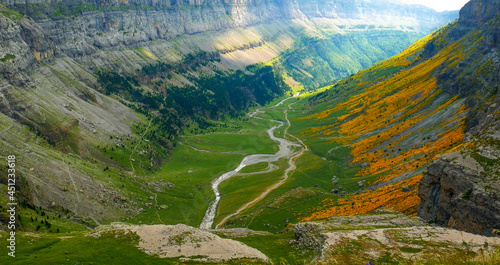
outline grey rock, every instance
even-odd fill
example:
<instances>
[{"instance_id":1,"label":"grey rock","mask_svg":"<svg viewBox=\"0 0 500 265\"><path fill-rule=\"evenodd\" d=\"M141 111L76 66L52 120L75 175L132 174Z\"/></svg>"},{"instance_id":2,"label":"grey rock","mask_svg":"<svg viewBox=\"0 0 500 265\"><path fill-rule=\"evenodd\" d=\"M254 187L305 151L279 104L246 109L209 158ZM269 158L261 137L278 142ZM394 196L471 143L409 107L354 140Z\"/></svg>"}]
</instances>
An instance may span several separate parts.
<instances>
[{"instance_id":1,"label":"grey rock","mask_svg":"<svg viewBox=\"0 0 500 265\"><path fill-rule=\"evenodd\" d=\"M361 180L363 181L358 181L357 183L359 187L363 187L366 183L366 180Z\"/></svg>"},{"instance_id":2,"label":"grey rock","mask_svg":"<svg viewBox=\"0 0 500 265\"><path fill-rule=\"evenodd\" d=\"M332 179L332 185L337 185L339 181L337 177L335 175Z\"/></svg>"},{"instance_id":3,"label":"grey rock","mask_svg":"<svg viewBox=\"0 0 500 265\"><path fill-rule=\"evenodd\" d=\"M318 251L322 250L327 238L324 234L320 233L325 229L321 224L313 223L300 223L295 225L294 226L294 231L295 235L294 239L290 241L290 244L295 245L299 247Z\"/></svg>"},{"instance_id":4,"label":"grey rock","mask_svg":"<svg viewBox=\"0 0 500 265\"><path fill-rule=\"evenodd\" d=\"M421 202L418 207L418 212L421 218L427 221L435 222L453 228L464 231L486 235L492 235L494 231L500 229L500 197L498 192L486 192L481 185L484 178L484 172L476 165L470 164L472 158L450 160L444 157L430 164L419 185L419 195Z\"/></svg>"},{"instance_id":5,"label":"grey rock","mask_svg":"<svg viewBox=\"0 0 500 265\"><path fill-rule=\"evenodd\" d=\"M417 8L381 0L373 1L354 0L333 6L330 1L322 0L318 1L252 0L234 0L172 1L168 0L150 1L143 0L131 1L86 0L82 1L65 0L59 1L49 1L35 0L26 5L27 1L7 0L1 2L8 7L34 17L36 21L49 35L62 52L71 57L76 58L91 56L103 49L117 49L137 46L156 40L168 40L182 35L252 26L259 24L294 19L307 21L312 18L330 19L347 28L354 28L358 25L370 26L427 33L455 19L459 16L456 11L439 13L423 6ZM99 8L96 10L88 10L69 16L51 16L54 12L62 8L73 10L78 6L88 4ZM32 42L34 46L47 45ZM393 23L379 23L389 20Z\"/></svg>"}]
</instances>

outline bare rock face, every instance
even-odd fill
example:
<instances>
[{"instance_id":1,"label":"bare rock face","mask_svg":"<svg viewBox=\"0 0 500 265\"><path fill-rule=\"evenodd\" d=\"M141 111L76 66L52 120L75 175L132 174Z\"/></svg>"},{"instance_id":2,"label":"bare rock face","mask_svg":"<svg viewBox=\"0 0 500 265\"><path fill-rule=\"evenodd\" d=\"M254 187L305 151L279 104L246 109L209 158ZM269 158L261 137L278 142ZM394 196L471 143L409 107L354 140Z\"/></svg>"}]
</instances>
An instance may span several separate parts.
<instances>
[{"instance_id":1,"label":"bare rock face","mask_svg":"<svg viewBox=\"0 0 500 265\"><path fill-rule=\"evenodd\" d=\"M467 24L472 25L479 26L488 21L492 19L498 14L498 10L500 10L500 2L493 0L474 0L466 4L460 11L460 18L459 22L462 24Z\"/></svg>"},{"instance_id":2,"label":"bare rock face","mask_svg":"<svg viewBox=\"0 0 500 265\"><path fill-rule=\"evenodd\" d=\"M461 9L459 22L462 26L467 27L476 27L485 25L489 21L493 21L498 14L500 7L500 2L493 0L475 0L468 3ZM500 28L496 25L493 24L489 29L485 30L484 35L483 42L490 46L494 47L500 45Z\"/></svg>"},{"instance_id":3,"label":"bare rock face","mask_svg":"<svg viewBox=\"0 0 500 265\"><path fill-rule=\"evenodd\" d=\"M370 1L362 0L350 1L337 1L333 4L329 1L249 0L185 0L181 1L161 0L155 1L139 0L135 1L97 0L73 1L75 0L47 1L37 0L33 1L5 0L0 3L34 18L39 25L48 32L61 51L73 58L92 55L102 49L111 48L116 49L144 44L154 40L167 40L186 34L194 34L203 32L224 30L270 23L280 21L293 24L290 19L315 22L316 17L320 22L323 18L330 19L335 25L348 24L347 28L353 27L359 31L369 24L373 29L379 26L383 28L427 33L457 18L457 12L440 13L425 7L415 8L404 5L384 0ZM359 29L355 25L362 25Z\"/></svg>"},{"instance_id":4,"label":"bare rock face","mask_svg":"<svg viewBox=\"0 0 500 265\"><path fill-rule=\"evenodd\" d=\"M11 18L0 14L0 30L2 33L0 37L0 42L2 45L0 48L0 75L11 81L16 85L23 87L29 86L29 81L17 74L21 72L33 69L37 62L52 58L56 52L56 46L45 31L37 24L32 20L20 17L19 21L15 21ZM0 5L0 12L2 8Z\"/></svg>"},{"instance_id":5,"label":"bare rock face","mask_svg":"<svg viewBox=\"0 0 500 265\"><path fill-rule=\"evenodd\" d=\"M295 10L293 5L287 4L286 9L282 9L279 1L273 0L258 1L254 0L236 1L211 0L197 1L172 1L168 0L158 1L72 1L31 1L27 4L23 1L0 1L4 5L33 17L40 26L47 31L61 50L70 57L78 57L94 54L100 49L133 46L155 40L169 39L182 35L244 27L286 18L292 18L300 14ZM83 10L79 7L86 4L94 8L87 10ZM66 11L60 12L61 6Z\"/></svg>"},{"instance_id":6,"label":"bare rock face","mask_svg":"<svg viewBox=\"0 0 500 265\"><path fill-rule=\"evenodd\" d=\"M322 250L326 240L326 236L320 232L324 231L324 227L320 224L314 223L301 223L294 226L295 237L290 243L299 247L302 248L319 251Z\"/></svg>"},{"instance_id":7,"label":"bare rock face","mask_svg":"<svg viewBox=\"0 0 500 265\"><path fill-rule=\"evenodd\" d=\"M444 260L449 260L455 251L461 252L467 249L480 253L489 253L500 245L500 238L472 234L448 228L429 226L422 222L419 218L409 217L400 213L381 211L377 214L357 216L332 217L321 223L302 223L294 225L295 239L290 243L294 243L300 248L305 248L317 251L318 255L312 264L367 264L370 260L377 264L382 264L380 259L385 256L397 256L397 264L418 264L422 263L439 264ZM403 251L412 249L411 253Z\"/></svg>"},{"instance_id":8,"label":"bare rock face","mask_svg":"<svg viewBox=\"0 0 500 265\"><path fill-rule=\"evenodd\" d=\"M423 177L420 183L419 190L419 194L421 202L418 208L419 215L426 221L435 222L453 228L469 232L487 235L491 235L494 230L500 228L500 196L496 193L490 191L486 191L484 185L484 172L480 165L472 158L468 157L464 159L461 155L455 153L441 158L428 167L428 171Z\"/></svg>"},{"instance_id":9,"label":"bare rock face","mask_svg":"<svg viewBox=\"0 0 500 265\"><path fill-rule=\"evenodd\" d=\"M235 240L222 238L209 232L181 224L175 225L144 225L142 226L113 223L112 225L99 227L95 233L89 236L99 237L103 231L119 231L132 232L141 237L137 247L149 255L157 255L163 258L170 258L181 257L187 261L210 262L220 263L236 259L249 259L257 261L265 262L269 261L268 257L258 250L244 244Z\"/></svg>"}]
</instances>

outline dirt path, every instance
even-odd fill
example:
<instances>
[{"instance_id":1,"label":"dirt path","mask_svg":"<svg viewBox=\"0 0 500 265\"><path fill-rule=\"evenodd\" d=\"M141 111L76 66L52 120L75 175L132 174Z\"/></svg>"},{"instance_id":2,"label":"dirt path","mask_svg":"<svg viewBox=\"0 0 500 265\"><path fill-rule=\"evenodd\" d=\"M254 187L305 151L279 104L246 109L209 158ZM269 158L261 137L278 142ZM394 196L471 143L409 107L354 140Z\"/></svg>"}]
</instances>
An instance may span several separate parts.
<instances>
[{"instance_id":1,"label":"dirt path","mask_svg":"<svg viewBox=\"0 0 500 265\"><path fill-rule=\"evenodd\" d=\"M131 175L134 176L135 174L135 169L133 164L132 157L137 148L142 142L143 141L145 136L148 132L152 124L152 120L150 120L148 125L146 128L139 141L134 147L129 157L129 159L132 171L131 170ZM155 213L160 223L163 223L161 217L158 212L158 207L157 194L147 189L147 190L154 198L154 203L153 208L154 206Z\"/></svg>"},{"instance_id":2,"label":"dirt path","mask_svg":"<svg viewBox=\"0 0 500 265\"><path fill-rule=\"evenodd\" d=\"M183 142L179 142L177 143L191 148L195 150L195 151L209 153L229 154L247 155L246 153L234 151L216 151L204 149L200 149L196 147Z\"/></svg>"},{"instance_id":3,"label":"dirt path","mask_svg":"<svg viewBox=\"0 0 500 265\"><path fill-rule=\"evenodd\" d=\"M132 159L132 155L133 155L137 148L142 142L150 127L151 127L152 121L151 119L148 125L148 126L144 132L141 136L140 140L139 141L134 147L129 157L130 164L132 169L132 176L135 172L135 170Z\"/></svg>"},{"instance_id":4,"label":"dirt path","mask_svg":"<svg viewBox=\"0 0 500 265\"><path fill-rule=\"evenodd\" d=\"M77 216L78 214L78 210L80 203L81 205L82 200L80 196L80 192L73 177L71 173L71 169L68 163L62 157L62 160L65 166L66 166L66 170L68 177L71 181L73 188L75 191L76 200L74 208L74 216ZM87 216L94 221L97 225L102 225L97 219L90 215Z\"/></svg>"}]
</instances>

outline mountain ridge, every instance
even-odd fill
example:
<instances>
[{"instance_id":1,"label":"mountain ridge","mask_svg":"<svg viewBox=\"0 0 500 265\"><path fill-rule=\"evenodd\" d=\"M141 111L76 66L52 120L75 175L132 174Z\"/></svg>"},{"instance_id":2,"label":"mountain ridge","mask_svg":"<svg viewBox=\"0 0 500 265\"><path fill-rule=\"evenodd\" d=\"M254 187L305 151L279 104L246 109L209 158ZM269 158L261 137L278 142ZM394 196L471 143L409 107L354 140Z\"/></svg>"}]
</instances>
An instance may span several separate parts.
<instances>
[{"instance_id":1,"label":"mountain ridge","mask_svg":"<svg viewBox=\"0 0 500 265\"><path fill-rule=\"evenodd\" d=\"M39 24L53 36L56 43L70 56L79 56L92 53L92 49L119 46L129 46L157 39L169 39L184 34L194 34L209 30L219 30L252 26L256 24L286 19L298 19L310 23L300 9L300 4L295 1L268 0L264 1L234 1L213 1L179 2L173 4L169 1L132 1L128 2L118 1L95 1L78 2L70 1L58 1L59 5L52 4L45 1L30 1L28 5L23 1L0 1L6 6L34 17L35 21ZM455 13L451 12L447 15L441 14L429 9L423 9L416 15L407 16L408 7L400 5L395 5L402 10L393 9L388 15L381 15L386 20L392 15L396 17L402 13L401 19L397 19L397 24L410 31L421 31L420 26L426 32L447 21L451 21L455 17ZM349 18L346 12L334 17L342 20L326 21L329 26L337 24L355 25L360 24L370 25L385 24L379 19L372 19L381 12L387 12L382 7L368 5L366 11L362 11L363 6L348 1L342 5L349 10L348 14L353 14L355 9L359 13L366 13L361 17L356 17L359 21L341 21ZM388 28L397 28L397 26L388 24ZM71 40L76 38L77 43L72 44ZM68 47L77 44L82 47ZM110 9L99 10L104 7L110 7ZM430 17L424 20L419 16ZM321 14L317 17L329 17ZM104 34L98 36L97 31ZM331 12L335 13L334 9L330 8ZM83 27L82 31L76 30Z\"/></svg>"}]
</instances>

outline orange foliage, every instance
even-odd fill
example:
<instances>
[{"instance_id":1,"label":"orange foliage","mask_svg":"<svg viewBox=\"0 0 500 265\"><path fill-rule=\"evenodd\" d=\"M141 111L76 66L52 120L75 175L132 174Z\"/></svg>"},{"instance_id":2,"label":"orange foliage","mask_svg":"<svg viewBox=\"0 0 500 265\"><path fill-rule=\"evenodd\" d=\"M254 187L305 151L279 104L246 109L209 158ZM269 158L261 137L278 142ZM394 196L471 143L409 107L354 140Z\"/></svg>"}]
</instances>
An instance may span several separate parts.
<instances>
[{"instance_id":1,"label":"orange foliage","mask_svg":"<svg viewBox=\"0 0 500 265\"><path fill-rule=\"evenodd\" d=\"M335 112L343 110L348 111L346 115L338 117L336 123L318 128L310 128L309 130L318 134L329 135L336 133L341 134L338 138L330 140L330 142L345 144L351 143L353 163L365 161L371 163L370 167L361 170L357 175L388 173L378 181L385 181L399 175L416 169L426 164L435 156L459 144L463 139L463 121L460 115L444 123L440 128L460 123L459 127L449 131L450 135L443 136L433 143L428 143L403 153L396 157L388 158L394 153L383 150L373 150L383 142L392 141L386 148L390 149L394 147L408 135L398 136L419 122L433 115L454 103L459 98L455 97L437 107L428 108L442 92L437 86L437 81L433 73L447 61L460 60L463 54L460 50L462 44L458 42L443 49L432 58L426 60L410 68L403 70L388 78L369 87L363 92L336 106L336 107L308 117L309 118L323 119ZM391 63L399 60L389 60L376 67L389 67ZM414 55L411 51L417 49L418 44L407 51L407 55ZM466 111L463 106L459 113ZM373 134L363 138L363 134ZM352 115L352 119L345 120ZM445 136L449 140L443 140Z\"/></svg>"},{"instance_id":2,"label":"orange foliage","mask_svg":"<svg viewBox=\"0 0 500 265\"><path fill-rule=\"evenodd\" d=\"M404 181L391 185L372 190L365 191L357 195L346 198L341 198L336 201L329 199L323 200L323 209L317 212L315 212L304 218L300 221L308 221L328 218L334 216L349 216L367 213L383 207L385 209L403 212L410 215L416 213L416 205L419 205L420 200L417 187L418 183L422 177L422 175L418 175ZM403 192L402 188L408 185L412 190L409 192Z\"/></svg>"},{"instance_id":3,"label":"orange foliage","mask_svg":"<svg viewBox=\"0 0 500 265\"><path fill-rule=\"evenodd\" d=\"M364 90L332 108L302 119L324 119L335 113L342 113L342 116L336 117L330 125L308 129L317 134L330 135L334 134L339 137L329 140L330 143L350 144L353 162L368 162L369 166L359 171L357 176L380 175L375 182L385 182L403 174L418 169L431 162L436 156L459 148L463 145L466 109L463 104L457 114L441 123L437 129L446 130L437 136L437 140L413 146L407 151L398 150L397 157L392 149L413 133L402 134L413 126L457 102L458 97L454 97L437 106L433 104L443 91L437 86L436 73L442 66L453 67L465 57L463 42L457 42L442 49L432 58L421 60L418 53L430 39L426 38L407 49L403 54L376 65L371 69L363 71L349 79L357 80L368 71L393 67L415 65L406 68L385 79L364 83L358 83L357 90L361 85ZM330 199L324 200L322 209L305 217L301 221L307 221L337 216L367 213L383 206L387 209L413 214L419 201L416 186L422 175L401 182L351 196L345 199L341 198L335 201ZM401 188L408 185L416 188L409 192L403 192ZM389 143L382 148L378 147L383 143Z\"/></svg>"},{"instance_id":4,"label":"orange foliage","mask_svg":"<svg viewBox=\"0 0 500 265\"><path fill-rule=\"evenodd\" d=\"M449 151L452 147L455 149L462 144L464 137L465 117L462 117L457 121L458 125L454 128L450 129L439 135L437 141L426 143L421 146L402 153L398 156L390 158L384 158L379 153L377 157L363 155L363 157L372 158L372 163L369 167L358 172L358 175L363 175L376 174L385 172L388 173L379 178L376 182L387 181L404 173L409 172L431 162L435 156ZM465 112L466 110L462 104L461 112ZM460 115L460 112L455 115Z\"/></svg>"}]
</instances>

